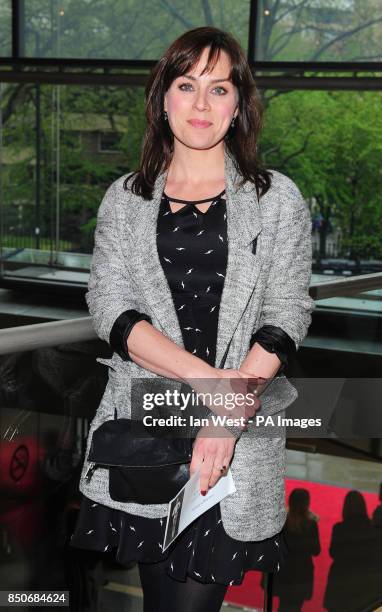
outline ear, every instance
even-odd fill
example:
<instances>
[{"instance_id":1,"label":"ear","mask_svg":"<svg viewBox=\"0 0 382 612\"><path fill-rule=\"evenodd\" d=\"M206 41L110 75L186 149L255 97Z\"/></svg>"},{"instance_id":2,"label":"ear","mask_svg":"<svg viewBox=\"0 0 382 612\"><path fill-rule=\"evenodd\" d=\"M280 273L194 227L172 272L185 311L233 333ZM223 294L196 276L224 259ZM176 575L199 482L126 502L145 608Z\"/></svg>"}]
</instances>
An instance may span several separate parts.
<instances>
[{"instance_id":1,"label":"ear","mask_svg":"<svg viewBox=\"0 0 382 612\"><path fill-rule=\"evenodd\" d=\"M238 102L234 112L234 115L233 115L235 118L236 119L239 113L239 104Z\"/></svg>"},{"instance_id":2,"label":"ear","mask_svg":"<svg viewBox=\"0 0 382 612\"><path fill-rule=\"evenodd\" d=\"M235 110L235 112L234 115L236 119L239 114L240 104L240 94L238 90L236 88L236 100L237 104Z\"/></svg>"}]
</instances>

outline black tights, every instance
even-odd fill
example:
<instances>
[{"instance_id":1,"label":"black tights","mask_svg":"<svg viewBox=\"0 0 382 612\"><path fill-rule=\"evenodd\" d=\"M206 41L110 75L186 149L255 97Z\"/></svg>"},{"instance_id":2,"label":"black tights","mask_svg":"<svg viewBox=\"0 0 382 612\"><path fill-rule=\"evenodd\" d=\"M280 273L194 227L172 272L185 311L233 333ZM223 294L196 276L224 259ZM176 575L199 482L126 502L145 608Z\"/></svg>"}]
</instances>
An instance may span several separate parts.
<instances>
[{"instance_id":1,"label":"black tights","mask_svg":"<svg viewBox=\"0 0 382 612\"><path fill-rule=\"evenodd\" d=\"M227 589L227 585L211 583L206 584L198 582L187 576L186 582L177 581L169 576L166 572L164 567L166 562L162 561L157 563L138 563L140 576L144 597L144 612L219 612L221 608Z\"/></svg>"}]
</instances>

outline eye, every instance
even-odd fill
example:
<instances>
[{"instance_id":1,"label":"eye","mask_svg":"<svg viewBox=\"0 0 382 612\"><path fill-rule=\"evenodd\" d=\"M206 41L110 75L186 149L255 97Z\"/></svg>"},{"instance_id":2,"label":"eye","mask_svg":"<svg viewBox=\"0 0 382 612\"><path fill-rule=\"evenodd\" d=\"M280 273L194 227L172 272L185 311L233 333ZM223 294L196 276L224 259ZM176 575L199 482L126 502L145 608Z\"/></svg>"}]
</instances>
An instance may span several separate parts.
<instances>
[{"instance_id":1,"label":"eye","mask_svg":"<svg viewBox=\"0 0 382 612\"><path fill-rule=\"evenodd\" d=\"M190 86L191 88L191 83L186 82L184 83L183 83L179 85L179 89L183 90L182 88L185 86Z\"/></svg>"},{"instance_id":2,"label":"eye","mask_svg":"<svg viewBox=\"0 0 382 612\"><path fill-rule=\"evenodd\" d=\"M224 87L220 86L218 86L214 88L214 92L215 90L219 90L218 96L224 95L228 92L227 91ZM188 82L184 82L179 85L179 89L183 91L187 91L187 89L183 89L185 86L185 88L192 87L192 84Z\"/></svg>"},{"instance_id":3,"label":"eye","mask_svg":"<svg viewBox=\"0 0 382 612\"><path fill-rule=\"evenodd\" d=\"M224 95L228 92L227 91L224 87L219 86L214 89L216 89L220 90L224 93L220 93L219 95Z\"/></svg>"}]
</instances>

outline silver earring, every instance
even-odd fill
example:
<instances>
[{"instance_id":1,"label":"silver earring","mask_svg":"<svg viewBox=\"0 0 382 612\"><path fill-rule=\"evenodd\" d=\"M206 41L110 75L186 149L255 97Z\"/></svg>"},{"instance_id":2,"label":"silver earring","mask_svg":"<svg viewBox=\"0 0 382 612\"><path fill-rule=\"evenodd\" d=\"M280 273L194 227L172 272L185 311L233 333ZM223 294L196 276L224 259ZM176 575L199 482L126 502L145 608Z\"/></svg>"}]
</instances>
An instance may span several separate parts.
<instances>
[{"instance_id":1,"label":"silver earring","mask_svg":"<svg viewBox=\"0 0 382 612\"><path fill-rule=\"evenodd\" d=\"M168 121L168 115L166 111L164 111L164 120L167 121Z\"/></svg>"},{"instance_id":2,"label":"silver earring","mask_svg":"<svg viewBox=\"0 0 382 612\"><path fill-rule=\"evenodd\" d=\"M234 116L231 122L231 127L233 128L235 125L235 121L236 117Z\"/></svg>"}]
</instances>

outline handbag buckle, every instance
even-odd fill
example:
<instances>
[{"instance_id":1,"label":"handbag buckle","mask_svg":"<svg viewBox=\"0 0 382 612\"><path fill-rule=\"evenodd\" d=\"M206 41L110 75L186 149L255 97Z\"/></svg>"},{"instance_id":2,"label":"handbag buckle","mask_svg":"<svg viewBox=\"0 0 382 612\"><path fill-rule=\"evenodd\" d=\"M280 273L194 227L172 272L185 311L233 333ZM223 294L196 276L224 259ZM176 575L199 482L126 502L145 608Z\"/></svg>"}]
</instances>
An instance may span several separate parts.
<instances>
[{"instance_id":1,"label":"handbag buckle","mask_svg":"<svg viewBox=\"0 0 382 612\"><path fill-rule=\"evenodd\" d=\"M90 467L86 473L85 478L86 483L89 484L92 477L96 468L97 468L97 464L95 463Z\"/></svg>"}]
</instances>

